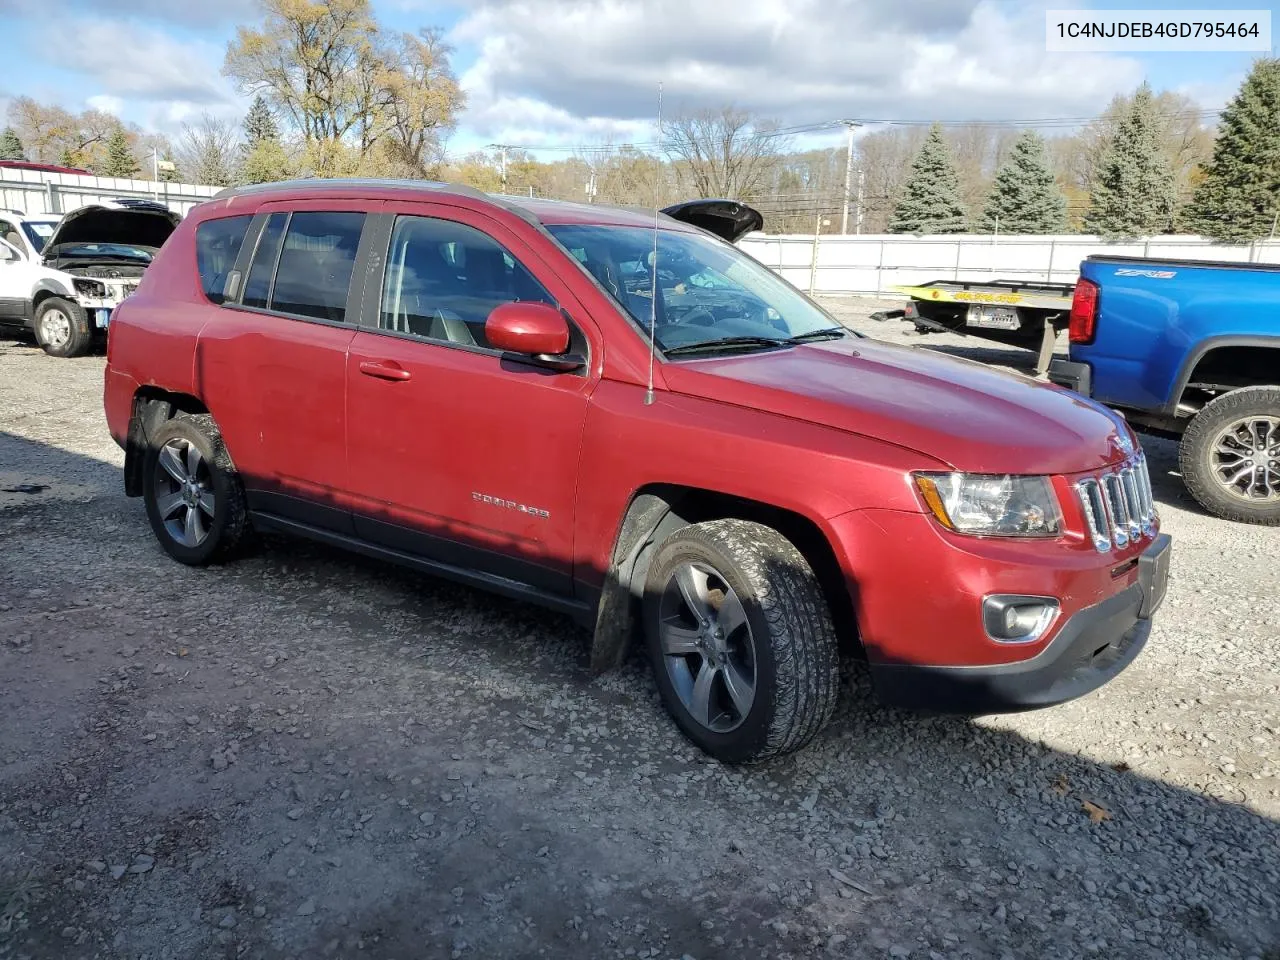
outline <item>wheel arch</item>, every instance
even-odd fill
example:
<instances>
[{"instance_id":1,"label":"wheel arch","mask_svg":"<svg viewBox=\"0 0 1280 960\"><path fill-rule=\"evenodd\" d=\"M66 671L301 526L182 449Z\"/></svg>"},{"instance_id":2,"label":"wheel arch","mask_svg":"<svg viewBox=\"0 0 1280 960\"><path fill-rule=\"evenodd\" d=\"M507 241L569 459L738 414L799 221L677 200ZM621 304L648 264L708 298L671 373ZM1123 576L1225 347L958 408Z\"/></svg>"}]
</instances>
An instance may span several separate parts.
<instances>
[{"instance_id":1,"label":"wheel arch","mask_svg":"<svg viewBox=\"0 0 1280 960\"><path fill-rule=\"evenodd\" d=\"M51 298L58 297L65 299L70 299L64 294L48 288L39 288L33 292L31 300L31 315L34 320L35 312L44 302Z\"/></svg>"},{"instance_id":2,"label":"wheel arch","mask_svg":"<svg viewBox=\"0 0 1280 960\"><path fill-rule=\"evenodd\" d=\"M841 641L860 651L853 602L837 555L819 523L806 515L768 503L708 489L656 482L635 491L617 528L610 563L599 603L591 653L591 668L599 672L619 667L627 655L636 624L645 581L656 546L674 531L688 525L716 519L733 518L757 522L777 530L798 548L817 576Z\"/></svg>"},{"instance_id":3,"label":"wheel arch","mask_svg":"<svg viewBox=\"0 0 1280 960\"><path fill-rule=\"evenodd\" d=\"M79 301L74 292L74 288L68 288L56 280L46 278L35 281L30 297L31 309L31 317L34 321L35 312L43 302L52 297L60 297L79 305Z\"/></svg>"},{"instance_id":4,"label":"wheel arch","mask_svg":"<svg viewBox=\"0 0 1280 960\"><path fill-rule=\"evenodd\" d=\"M199 398L185 393L170 391L160 387L149 385L141 387L135 392L125 447L124 482L126 495L130 497L142 496L143 486L142 472L145 455L156 430L165 422L181 413L204 414L210 412Z\"/></svg>"},{"instance_id":5,"label":"wheel arch","mask_svg":"<svg viewBox=\"0 0 1280 960\"><path fill-rule=\"evenodd\" d=\"M1185 358L1174 382L1164 414L1175 417L1179 406L1183 401L1190 384L1196 381L1196 372L1213 371L1215 364L1227 364L1236 358L1247 358L1253 350L1266 350L1273 363L1280 361L1280 338L1273 336L1243 336L1225 335L1206 339L1198 344ZM1252 385L1270 385L1266 379L1257 379L1247 383L1223 384L1235 388Z\"/></svg>"}]
</instances>

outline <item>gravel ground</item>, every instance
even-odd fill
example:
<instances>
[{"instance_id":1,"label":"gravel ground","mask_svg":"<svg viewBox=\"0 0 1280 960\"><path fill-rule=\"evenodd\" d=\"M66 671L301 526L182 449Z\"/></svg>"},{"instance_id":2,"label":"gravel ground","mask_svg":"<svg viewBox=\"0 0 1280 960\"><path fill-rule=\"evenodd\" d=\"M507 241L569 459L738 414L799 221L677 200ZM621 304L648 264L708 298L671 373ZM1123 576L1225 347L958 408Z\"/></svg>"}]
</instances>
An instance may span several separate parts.
<instances>
[{"instance_id":1,"label":"gravel ground","mask_svg":"<svg viewBox=\"0 0 1280 960\"><path fill-rule=\"evenodd\" d=\"M734 769L710 762L675 733L639 660L604 678L587 672L587 635L559 616L306 544L274 541L234 566L192 571L167 559L151 537L140 502L122 496L119 452L107 435L100 407L102 357L57 361L24 344L0 340L0 794L0 959L20 958L625 957L1235 957L1280 960L1280 593L1277 589L1280 530L1226 524L1203 515L1180 487L1173 444L1147 440L1165 527L1176 538L1172 589L1146 651L1122 677L1082 701L1034 713L973 721L902 714L877 707L856 664L837 721L805 752L765 766ZM878 304L853 300L833 304L843 320L874 335L996 362L1025 364L1030 355L864 319Z\"/></svg>"}]
</instances>

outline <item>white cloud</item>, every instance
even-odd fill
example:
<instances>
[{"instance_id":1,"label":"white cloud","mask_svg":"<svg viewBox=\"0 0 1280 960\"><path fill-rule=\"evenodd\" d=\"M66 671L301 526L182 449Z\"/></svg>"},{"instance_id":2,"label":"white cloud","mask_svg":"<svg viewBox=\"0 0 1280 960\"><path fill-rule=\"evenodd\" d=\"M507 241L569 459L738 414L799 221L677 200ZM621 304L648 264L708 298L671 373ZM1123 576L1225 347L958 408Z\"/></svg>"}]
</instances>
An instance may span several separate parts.
<instances>
[{"instance_id":1,"label":"white cloud","mask_svg":"<svg viewBox=\"0 0 1280 960\"><path fill-rule=\"evenodd\" d=\"M247 108L239 103L224 103L212 105L182 100L168 100L151 106L140 115L139 122L144 128L172 134L179 132L185 123L194 123L204 114L209 114L215 118L236 122L241 120Z\"/></svg>"},{"instance_id":2,"label":"white cloud","mask_svg":"<svg viewBox=\"0 0 1280 960\"><path fill-rule=\"evenodd\" d=\"M1044 3L1006 4L988 0L716 0L475 0L450 37L457 44L475 46L479 55L461 79L471 101L463 125L480 137L518 143L635 138L651 128L658 83L663 81L667 111L734 103L791 125L848 117L882 119L1022 119L1100 113L1114 93L1134 87L1143 75L1136 60L1106 55L1049 55L1044 50Z\"/></svg>"},{"instance_id":3,"label":"white cloud","mask_svg":"<svg viewBox=\"0 0 1280 960\"><path fill-rule=\"evenodd\" d=\"M169 0L74 0L76 6L89 9L100 16L117 16L140 17L189 26L207 26L246 20L255 15L255 0L219 0L212 2L205 0L189 0L185 2ZM15 2L31 2L31 0L15 0Z\"/></svg>"},{"instance_id":4,"label":"white cloud","mask_svg":"<svg viewBox=\"0 0 1280 960\"><path fill-rule=\"evenodd\" d=\"M92 95L86 99L87 106L93 109L119 116L124 108L124 101L116 96L106 94Z\"/></svg>"},{"instance_id":5,"label":"white cloud","mask_svg":"<svg viewBox=\"0 0 1280 960\"><path fill-rule=\"evenodd\" d=\"M234 101L234 92L220 73L222 46L210 42L180 40L160 30L133 23L100 19L86 19L75 22L71 30L63 23L47 22L41 29L44 48L58 51L57 63L64 68L84 75L89 86L86 101L107 96L121 102L135 104L140 101L181 101L212 106Z\"/></svg>"}]
</instances>

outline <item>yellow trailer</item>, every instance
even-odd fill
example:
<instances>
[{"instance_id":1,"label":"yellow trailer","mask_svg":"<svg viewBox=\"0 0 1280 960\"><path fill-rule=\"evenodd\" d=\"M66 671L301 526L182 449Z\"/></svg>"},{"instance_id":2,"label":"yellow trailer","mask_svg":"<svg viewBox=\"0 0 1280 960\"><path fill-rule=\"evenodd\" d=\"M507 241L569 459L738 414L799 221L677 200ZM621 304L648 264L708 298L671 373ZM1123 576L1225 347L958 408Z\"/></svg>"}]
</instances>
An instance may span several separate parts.
<instances>
[{"instance_id":1,"label":"yellow trailer","mask_svg":"<svg viewBox=\"0 0 1280 960\"><path fill-rule=\"evenodd\" d=\"M903 309L878 315L885 320L894 315L914 324L922 333L945 332L977 336L1010 345L1038 351L1036 373L1045 373L1053 353L1058 333L1067 326L1074 290L1074 284L1008 281L965 282L940 280L921 285L902 285L891 288L908 296L909 302Z\"/></svg>"}]
</instances>

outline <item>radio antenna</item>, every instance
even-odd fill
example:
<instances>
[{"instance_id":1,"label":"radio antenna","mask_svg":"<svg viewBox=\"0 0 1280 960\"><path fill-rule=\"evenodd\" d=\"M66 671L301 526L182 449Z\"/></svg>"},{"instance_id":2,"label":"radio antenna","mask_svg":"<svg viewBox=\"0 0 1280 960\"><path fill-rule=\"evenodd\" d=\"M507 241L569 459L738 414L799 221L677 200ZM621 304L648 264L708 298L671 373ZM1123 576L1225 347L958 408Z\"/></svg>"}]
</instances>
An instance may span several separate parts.
<instances>
[{"instance_id":1,"label":"radio antenna","mask_svg":"<svg viewBox=\"0 0 1280 960\"><path fill-rule=\"evenodd\" d=\"M662 173L662 109L663 85L661 80L658 85L657 120L657 143L654 197L652 258L651 273L651 311L649 335L649 352L647 386L644 404L651 405L654 401L653 372L654 368L656 325L656 315L658 296L658 262L659 210Z\"/></svg>"}]
</instances>

